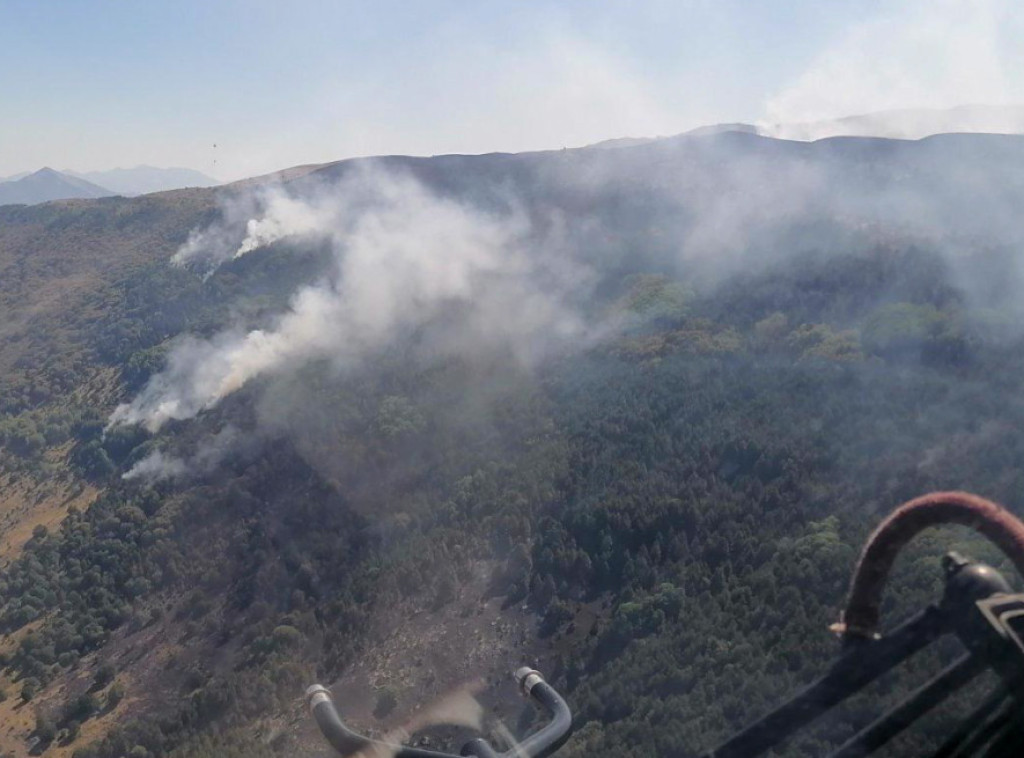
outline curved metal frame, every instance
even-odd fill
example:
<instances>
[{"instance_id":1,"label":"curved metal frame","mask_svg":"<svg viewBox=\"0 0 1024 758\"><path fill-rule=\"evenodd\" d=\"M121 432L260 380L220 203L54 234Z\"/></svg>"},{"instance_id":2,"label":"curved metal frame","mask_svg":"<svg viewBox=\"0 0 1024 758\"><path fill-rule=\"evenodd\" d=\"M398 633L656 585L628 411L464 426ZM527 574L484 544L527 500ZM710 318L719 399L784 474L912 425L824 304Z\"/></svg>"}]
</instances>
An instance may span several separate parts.
<instances>
[{"instance_id":1,"label":"curved metal frame","mask_svg":"<svg viewBox=\"0 0 1024 758\"><path fill-rule=\"evenodd\" d=\"M878 626L881 595L893 564L900 550L918 534L930 527L940 525L960 525L973 528L992 542L1011 560L1020 574L1024 577L1024 524L1004 508L989 500L969 493L953 491L931 493L904 503L885 519L876 529L865 544L852 577L846 608L832 629L846 636L873 637Z\"/></svg>"},{"instance_id":2,"label":"curved metal frame","mask_svg":"<svg viewBox=\"0 0 1024 758\"><path fill-rule=\"evenodd\" d=\"M484 739L476 738L464 745L460 755L482 758L546 758L562 746L570 736L572 728L572 715L566 702L543 678L536 670L525 667L514 673L524 694L531 698L547 711L551 718L548 724L507 751L499 753ZM451 754L377 740L358 734L345 725L338 713L328 689L316 683L307 690L306 697L314 719L328 742L341 756L354 756L358 754L393 756L397 758L454 758Z\"/></svg>"},{"instance_id":3,"label":"curved metal frame","mask_svg":"<svg viewBox=\"0 0 1024 758\"><path fill-rule=\"evenodd\" d=\"M1022 755L1024 736L1017 725L1024 710L1024 645L1017 629L1009 629L1017 615L1024 616L1024 595L1014 595L1003 577L992 568L967 561L954 552L945 556L946 593L941 604L932 606L883 637L876 633L882 591L898 552L916 535L930 526L953 524L972 527L1000 548L1024 576L1024 524L1009 512L989 500L963 492L937 492L906 502L885 519L866 542L854 572L845 611L832 629L843 635L844 653L829 672L811 686L706 754L704 758L750 758L763 754L936 639L949 633L958 636L968 652L907 699L853 736L833 754L833 758L857 758L871 754L988 667L996 671L1002 680L994 693L958 726L934 758L964 758L985 752L986 758Z\"/></svg>"}]
</instances>

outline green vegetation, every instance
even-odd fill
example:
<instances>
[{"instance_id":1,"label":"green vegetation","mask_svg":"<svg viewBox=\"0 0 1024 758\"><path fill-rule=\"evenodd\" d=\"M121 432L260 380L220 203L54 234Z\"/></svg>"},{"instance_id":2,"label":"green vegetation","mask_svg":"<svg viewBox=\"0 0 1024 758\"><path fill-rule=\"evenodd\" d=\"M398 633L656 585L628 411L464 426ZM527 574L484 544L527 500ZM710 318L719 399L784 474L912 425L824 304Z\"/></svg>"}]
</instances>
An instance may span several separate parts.
<instances>
[{"instance_id":1,"label":"green vegetation","mask_svg":"<svg viewBox=\"0 0 1024 758\"><path fill-rule=\"evenodd\" d=\"M170 424L156 437L136 429L103 430L108 412L161 368L171 341L187 333L210 335L231 318L246 326L268 323L297 284L323 274L324 252L280 246L254 252L206 280L165 264L168 253L211 204L184 196L181 206L114 200L73 208L0 210L15 231L0 232L6 281L2 311L49 277L42 262L16 253L12 238L40 234L37 251L59 239L134 239L131 251L114 244L100 265L95 242L83 245L95 280L20 326L0 355L0 463L4 474L94 482L103 492L88 509L72 509L57 528L40 527L0 573L0 631L17 639L3 662L19 697L37 711L36 736L44 743L74 744L76 758L262 756L293 754L287 740L255 739L247 727L287 710L313 678L332 681L373 644L373 614L413 599L434 610L456 604L474 563L494 566L491 592L536 614L538 635L556 660L550 676L573 702L580 730L567 755L613 754L629 758L695 754L770 707L819 672L837 652L826 626L835 620L858 545L884 512L908 497L936 488L969 488L1024 511L1022 343L1000 327L1008 319L972 312L934 254L897 243L798 256L702 289L676 276L624 270L609 276L592 311L620 329L594 345L558 356L531 374L502 354L413 360L415 341L384 347L359 370L341 374L325 362L296 367L288 388L251 386L191 424ZM261 452L229 459L212 475L150 486L120 478L152 450L188 451L230 423L259 441ZM889 621L938 597L943 539L931 536L908 551L885 602ZM110 651L152 647L159 638L168 651L154 696L134 687ZM872 707L857 707L811 733L786 754L815 756L871 719ZM98 717L118 721L101 739L80 745L83 725ZM369 709L384 718L397 707L396 690L382 685ZM61 703L39 704L44 687L72 681ZM902 695L901 686L888 683L875 694L878 709ZM127 696L142 701L131 718L113 713ZM940 650L913 663L918 674L948 655ZM982 545L967 543L982 558L997 560ZM50 266L85 265L54 255Z\"/></svg>"}]
</instances>

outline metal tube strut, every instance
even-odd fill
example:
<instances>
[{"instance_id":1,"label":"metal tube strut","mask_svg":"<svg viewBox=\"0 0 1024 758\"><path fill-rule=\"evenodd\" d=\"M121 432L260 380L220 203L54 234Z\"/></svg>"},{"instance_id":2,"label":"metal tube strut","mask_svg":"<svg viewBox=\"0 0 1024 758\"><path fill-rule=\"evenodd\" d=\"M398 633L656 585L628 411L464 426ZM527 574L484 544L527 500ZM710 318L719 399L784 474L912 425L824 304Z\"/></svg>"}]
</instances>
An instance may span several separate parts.
<instances>
[{"instance_id":1,"label":"metal tube strut","mask_svg":"<svg viewBox=\"0 0 1024 758\"><path fill-rule=\"evenodd\" d=\"M859 758L868 755L885 744L928 711L939 704L983 671L988 663L979 656L965 655L917 690L906 701L882 716L848 741L833 754L832 758Z\"/></svg>"},{"instance_id":2,"label":"metal tube strut","mask_svg":"<svg viewBox=\"0 0 1024 758\"><path fill-rule=\"evenodd\" d=\"M767 751L946 632L948 624L945 615L934 606L930 606L885 637L875 640L854 641L848 650L823 677L788 702L750 726L714 750L706 754L704 758L752 758Z\"/></svg>"}]
</instances>

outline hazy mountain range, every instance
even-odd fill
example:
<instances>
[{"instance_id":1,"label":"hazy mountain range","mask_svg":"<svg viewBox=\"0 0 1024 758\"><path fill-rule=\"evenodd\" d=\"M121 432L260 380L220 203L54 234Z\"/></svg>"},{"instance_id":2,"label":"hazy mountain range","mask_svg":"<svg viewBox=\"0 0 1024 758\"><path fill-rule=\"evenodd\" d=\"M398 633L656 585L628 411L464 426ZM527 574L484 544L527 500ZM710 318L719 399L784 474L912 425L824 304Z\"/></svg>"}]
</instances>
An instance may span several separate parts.
<instances>
[{"instance_id":1,"label":"hazy mountain range","mask_svg":"<svg viewBox=\"0 0 1024 758\"><path fill-rule=\"evenodd\" d=\"M794 141L812 141L838 136L877 137L895 139L920 139L938 134L961 133L1024 134L1024 106L1000 106L966 105L947 109L906 109L883 111L834 119L788 123L759 122L755 124L739 122L705 125L686 132L687 136L703 136L727 132L741 132ZM599 142L592 147L611 148L630 147L661 138L638 138L626 137Z\"/></svg>"},{"instance_id":2,"label":"hazy mountain range","mask_svg":"<svg viewBox=\"0 0 1024 758\"><path fill-rule=\"evenodd\" d=\"M116 195L132 196L187 187L207 187L216 185L221 182L194 170L185 168L159 168L148 166L139 166L129 169L122 168L82 173L69 170L59 171L46 167L33 173L24 172L0 181L0 205L11 204L33 204L55 200L93 198Z\"/></svg>"},{"instance_id":3,"label":"hazy mountain range","mask_svg":"<svg viewBox=\"0 0 1024 758\"><path fill-rule=\"evenodd\" d=\"M144 165L131 168L117 168L109 170L80 173L65 169L65 174L83 179L107 188L117 194L131 196L187 187L206 187L218 185L220 181L195 170L186 168L160 168Z\"/></svg>"},{"instance_id":4,"label":"hazy mountain range","mask_svg":"<svg viewBox=\"0 0 1024 758\"><path fill-rule=\"evenodd\" d=\"M1024 106L1000 106L967 105L946 109L904 109L884 111L829 120L782 124L759 124L751 128L757 133L782 139L809 141L836 136L873 136L897 139L919 139L941 133L985 133L1018 134L1024 133Z\"/></svg>"},{"instance_id":5,"label":"hazy mountain range","mask_svg":"<svg viewBox=\"0 0 1024 758\"><path fill-rule=\"evenodd\" d=\"M727 123L702 126L686 132L685 136L703 136L727 132L740 132L796 141L811 141L837 136L879 137L897 139L918 139L942 133L979 133L1024 134L1024 106L1001 106L967 105L948 109L907 109L884 111L835 119L792 123ZM34 173L23 172L0 179L0 204L32 204L62 199L91 198L115 195L132 196L187 187L209 187L222 183L196 170L184 168L163 168L141 165L136 167L87 172L44 168ZM590 147L619 148L641 145L662 138L624 137L600 142Z\"/></svg>"},{"instance_id":6,"label":"hazy mountain range","mask_svg":"<svg viewBox=\"0 0 1024 758\"><path fill-rule=\"evenodd\" d=\"M0 183L0 205L13 204L34 204L58 199L79 198L96 198L115 194L107 189L81 178L62 173L47 167L36 172L12 181Z\"/></svg>"}]
</instances>

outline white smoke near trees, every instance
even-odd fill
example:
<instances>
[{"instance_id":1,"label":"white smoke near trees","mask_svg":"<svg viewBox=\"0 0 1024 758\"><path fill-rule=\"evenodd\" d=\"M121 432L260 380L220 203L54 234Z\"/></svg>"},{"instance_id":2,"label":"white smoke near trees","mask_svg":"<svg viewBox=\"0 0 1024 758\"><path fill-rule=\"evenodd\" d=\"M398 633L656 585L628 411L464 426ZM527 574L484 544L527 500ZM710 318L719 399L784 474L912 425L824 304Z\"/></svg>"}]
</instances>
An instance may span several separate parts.
<instances>
[{"instance_id":1,"label":"white smoke near trees","mask_svg":"<svg viewBox=\"0 0 1024 758\"><path fill-rule=\"evenodd\" d=\"M177 479L186 475L188 467L183 459L165 453L161 450L156 450L134 465L130 470L123 474L122 478L128 481L137 480L150 483L170 479Z\"/></svg>"},{"instance_id":2,"label":"white smoke near trees","mask_svg":"<svg viewBox=\"0 0 1024 758\"><path fill-rule=\"evenodd\" d=\"M201 439L195 450L189 455L176 455L157 448L132 466L121 478L130 481L134 480L148 484L169 480L179 480L211 473L230 455L238 454L248 448L255 448L259 443L250 436L245 440L242 432L234 426L228 425L212 436Z\"/></svg>"},{"instance_id":3,"label":"white smoke near trees","mask_svg":"<svg viewBox=\"0 0 1024 758\"><path fill-rule=\"evenodd\" d=\"M223 222L202 230L194 230L187 241L170 260L174 265L194 267L209 276L222 264L286 237L327 235L333 229L335 210L330 203L313 203L291 197L278 187L274 186L255 193L247 193L225 201Z\"/></svg>"},{"instance_id":4,"label":"white smoke near trees","mask_svg":"<svg viewBox=\"0 0 1024 758\"><path fill-rule=\"evenodd\" d=\"M246 236L232 257L237 258L260 247L270 244L289 235L312 233L323 229L325 219L307 204L277 193L273 197L265 217L261 219L250 219L246 226Z\"/></svg>"},{"instance_id":5,"label":"white smoke near trees","mask_svg":"<svg viewBox=\"0 0 1024 758\"><path fill-rule=\"evenodd\" d=\"M300 288L292 297L289 308L270 327L248 331L227 330L209 339L184 338L171 351L165 371L152 378L133 401L116 408L110 424L141 424L154 433L170 420L192 418L258 377L289 372L314 359L327 359L341 369L356 365L368 354L402 333L458 310L457 338L439 339L433 347L440 352L468 350L481 342L504 345L517 359L528 363L540 357L552 344L582 334L582 321L564 305L566 291L586 279L557 255L537 256L537 242L524 215L513 210L490 214L432 193L411 178L363 170L330 187L322 187L299 199L274 188L255 198L231 201L220 224L192 235L172 261L180 265L198 265L209 270L272 241L310 234L329 240L334 252L333 271L320 281ZM244 218L256 207L261 217Z\"/></svg>"}]
</instances>

